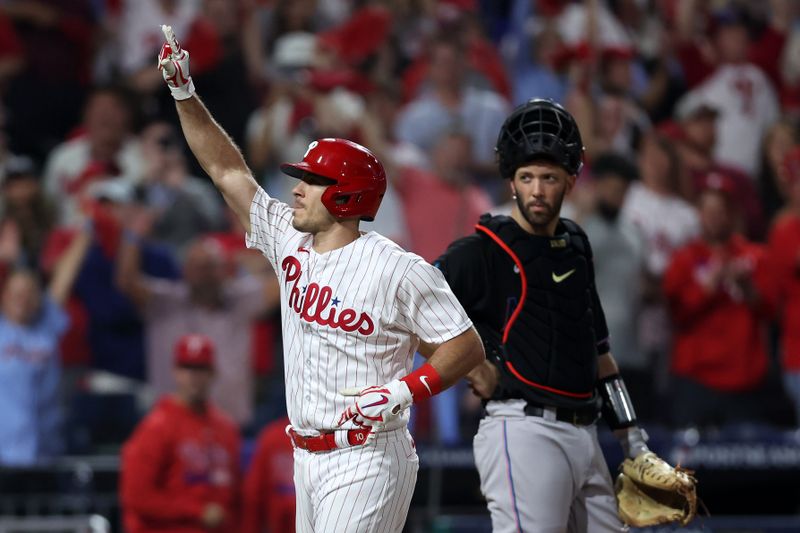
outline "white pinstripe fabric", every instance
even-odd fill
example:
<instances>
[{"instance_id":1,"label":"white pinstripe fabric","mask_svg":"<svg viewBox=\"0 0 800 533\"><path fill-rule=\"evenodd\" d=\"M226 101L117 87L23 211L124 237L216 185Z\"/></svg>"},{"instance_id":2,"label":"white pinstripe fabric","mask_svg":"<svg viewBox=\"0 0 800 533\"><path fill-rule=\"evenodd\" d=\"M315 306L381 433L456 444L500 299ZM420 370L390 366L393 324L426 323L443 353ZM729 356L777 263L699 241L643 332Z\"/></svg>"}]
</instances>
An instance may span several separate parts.
<instances>
[{"instance_id":1,"label":"white pinstripe fabric","mask_svg":"<svg viewBox=\"0 0 800 533\"><path fill-rule=\"evenodd\" d=\"M373 444L366 446L358 446L322 453L311 453L298 449L294 451L295 465L295 483L297 489L296 528L298 533L325 532L361 533L402 532L415 485L419 463L411 438L406 429L400 429L380 433Z\"/></svg>"},{"instance_id":2,"label":"white pinstripe fabric","mask_svg":"<svg viewBox=\"0 0 800 533\"><path fill-rule=\"evenodd\" d=\"M247 236L247 246L259 249L269 259L281 282L283 340L288 414L294 428L301 434L310 435L336 427L338 416L353 400L338 393L344 388L380 385L408 374L420 338L429 343L442 343L471 328L471 322L439 270L380 235L370 232L344 247L322 254L313 251L311 235L297 231L291 226L292 212L290 207L270 197L260 188L251 206L251 232ZM406 426L408 412L386 429Z\"/></svg>"},{"instance_id":3,"label":"white pinstripe fabric","mask_svg":"<svg viewBox=\"0 0 800 533\"><path fill-rule=\"evenodd\" d=\"M260 187L251 206L247 247L259 249L268 258L281 282L282 318L287 409L293 428L304 436L335 428L339 414L354 400L338 393L341 389L383 384L408 374L420 339L438 345L468 330L472 324L439 270L374 232L367 233L346 246L320 255L312 249L312 236L292 228L292 208L270 197ZM347 532L402 531L415 484L418 462L407 427L408 411L377 436L375 443L315 454L295 449L295 479L297 498L297 530L301 532Z\"/></svg>"}]
</instances>

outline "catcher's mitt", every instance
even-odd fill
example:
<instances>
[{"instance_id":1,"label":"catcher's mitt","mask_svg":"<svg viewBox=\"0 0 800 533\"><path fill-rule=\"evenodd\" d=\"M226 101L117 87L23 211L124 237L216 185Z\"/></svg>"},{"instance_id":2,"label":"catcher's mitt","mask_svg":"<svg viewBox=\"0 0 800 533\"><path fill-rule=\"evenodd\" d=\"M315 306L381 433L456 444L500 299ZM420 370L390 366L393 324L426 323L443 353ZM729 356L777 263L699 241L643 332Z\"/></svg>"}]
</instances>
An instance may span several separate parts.
<instances>
[{"instance_id":1,"label":"catcher's mitt","mask_svg":"<svg viewBox=\"0 0 800 533\"><path fill-rule=\"evenodd\" d=\"M677 521L686 526L695 516L697 511L696 480L689 471L679 467L673 468L651 451L637 456L635 460L625 459L620 468L621 472L617 478L615 486L618 502L618 511L620 518L625 524L636 527L645 527Z\"/></svg>"}]
</instances>

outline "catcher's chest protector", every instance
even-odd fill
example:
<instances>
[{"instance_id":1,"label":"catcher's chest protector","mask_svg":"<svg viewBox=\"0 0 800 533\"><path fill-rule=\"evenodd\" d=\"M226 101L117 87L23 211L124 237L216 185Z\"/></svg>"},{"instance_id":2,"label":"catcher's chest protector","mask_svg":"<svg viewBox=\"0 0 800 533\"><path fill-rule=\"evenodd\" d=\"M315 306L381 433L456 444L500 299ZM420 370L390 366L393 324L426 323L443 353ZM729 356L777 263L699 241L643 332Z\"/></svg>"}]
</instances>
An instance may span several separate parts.
<instances>
[{"instance_id":1,"label":"catcher's chest protector","mask_svg":"<svg viewBox=\"0 0 800 533\"><path fill-rule=\"evenodd\" d=\"M590 287L590 268L585 237L573 222L563 220L558 229L566 230L552 238L533 236L524 231L509 217L483 217L477 227L479 232L492 241L504 258L496 261L492 272L493 294L503 302L496 302L506 310L502 336L504 373L510 382L510 386L528 400L575 407L594 403L597 355Z\"/></svg>"}]
</instances>

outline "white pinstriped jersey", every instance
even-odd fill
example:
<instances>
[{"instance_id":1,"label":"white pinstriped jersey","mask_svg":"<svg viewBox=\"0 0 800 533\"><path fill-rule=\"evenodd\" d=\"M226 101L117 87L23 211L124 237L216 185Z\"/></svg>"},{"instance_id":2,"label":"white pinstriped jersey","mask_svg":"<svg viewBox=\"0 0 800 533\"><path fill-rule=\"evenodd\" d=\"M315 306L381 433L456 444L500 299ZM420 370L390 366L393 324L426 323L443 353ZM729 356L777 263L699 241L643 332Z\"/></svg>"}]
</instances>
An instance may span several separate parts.
<instances>
[{"instance_id":1,"label":"white pinstriped jersey","mask_svg":"<svg viewBox=\"0 0 800 533\"><path fill-rule=\"evenodd\" d=\"M247 247L259 249L271 263L281 283L282 327L288 416L295 429L306 434L336 428L338 416L354 400L338 393L343 388L379 385L408 374L420 339L438 345L466 331L472 324L439 270L375 232L367 233L344 247L320 254L312 250L312 235L295 230L291 224L293 211L291 207L269 196L259 187L251 205L250 216L251 232L246 236ZM386 430L403 426L407 421L407 413Z\"/></svg>"}]
</instances>

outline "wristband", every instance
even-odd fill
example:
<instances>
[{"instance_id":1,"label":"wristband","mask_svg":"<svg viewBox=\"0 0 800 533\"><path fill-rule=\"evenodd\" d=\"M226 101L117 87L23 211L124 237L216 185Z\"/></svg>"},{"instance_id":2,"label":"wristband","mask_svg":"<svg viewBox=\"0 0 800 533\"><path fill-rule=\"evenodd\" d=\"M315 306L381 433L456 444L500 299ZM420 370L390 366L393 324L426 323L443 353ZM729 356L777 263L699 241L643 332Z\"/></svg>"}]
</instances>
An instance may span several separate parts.
<instances>
[{"instance_id":1,"label":"wristband","mask_svg":"<svg viewBox=\"0 0 800 533\"><path fill-rule=\"evenodd\" d=\"M602 378L598 384L599 393L602 398L602 413L604 418L612 430L627 428L636 425L637 419L634 408L624 383L619 373Z\"/></svg>"},{"instance_id":2,"label":"wristband","mask_svg":"<svg viewBox=\"0 0 800 533\"><path fill-rule=\"evenodd\" d=\"M187 83L182 85L173 86L172 84L168 84L168 86L174 99L177 101L182 101L191 98L196 92L193 80L190 75Z\"/></svg>"},{"instance_id":3,"label":"wristband","mask_svg":"<svg viewBox=\"0 0 800 533\"><path fill-rule=\"evenodd\" d=\"M441 377L434 367L429 363L425 363L419 368L408 375L400 379L406 384L411 392L413 399L415 403L439 393L442 389L442 384Z\"/></svg>"}]
</instances>

